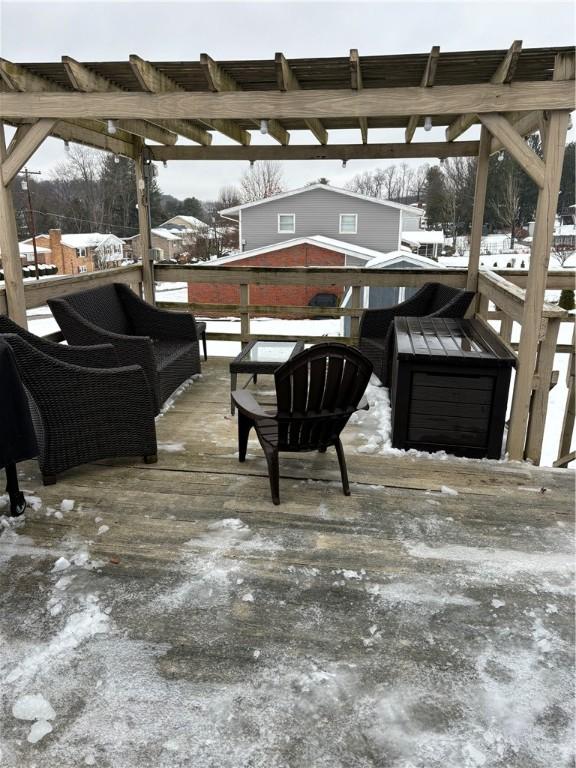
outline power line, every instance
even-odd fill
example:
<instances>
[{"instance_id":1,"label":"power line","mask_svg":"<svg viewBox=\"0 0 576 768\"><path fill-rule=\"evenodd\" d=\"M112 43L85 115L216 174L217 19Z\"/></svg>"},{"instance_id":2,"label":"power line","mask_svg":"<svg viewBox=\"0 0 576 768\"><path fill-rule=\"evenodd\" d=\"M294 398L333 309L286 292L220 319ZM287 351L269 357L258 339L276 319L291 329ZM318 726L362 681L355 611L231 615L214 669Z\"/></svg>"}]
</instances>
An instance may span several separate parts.
<instances>
[{"instance_id":1,"label":"power line","mask_svg":"<svg viewBox=\"0 0 576 768\"><path fill-rule=\"evenodd\" d=\"M115 227L122 226L123 229L128 229L139 232L139 228L128 225L120 225L116 223L92 220L80 217L68 216L48 211L42 211L33 209L33 212L42 215L52 216L58 219L65 219L80 222L85 222L99 226L106 226ZM20 214L24 213L23 209L21 209L17 212Z\"/></svg>"}]
</instances>

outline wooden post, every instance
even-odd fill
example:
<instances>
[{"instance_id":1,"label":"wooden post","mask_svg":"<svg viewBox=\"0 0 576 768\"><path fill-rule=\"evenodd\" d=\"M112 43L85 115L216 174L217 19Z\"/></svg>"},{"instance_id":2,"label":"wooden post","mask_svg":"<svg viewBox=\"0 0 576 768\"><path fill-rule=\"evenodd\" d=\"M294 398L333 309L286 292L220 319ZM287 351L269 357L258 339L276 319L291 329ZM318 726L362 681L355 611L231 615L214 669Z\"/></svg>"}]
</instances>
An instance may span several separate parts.
<instances>
[{"instance_id":1,"label":"wooden post","mask_svg":"<svg viewBox=\"0 0 576 768\"><path fill-rule=\"evenodd\" d=\"M144 298L151 304L155 304L154 289L154 268L150 252L151 246L150 217L147 181L144 166L143 142L139 142L136 148L135 171L139 228L142 259L142 269Z\"/></svg>"},{"instance_id":2,"label":"wooden post","mask_svg":"<svg viewBox=\"0 0 576 768\"><path fill-rule=\"evenodd\" d=\"M240 333L242 349L250 340L249 338L250 334L250 315L248 305L249 307L249 285L244 283L240 284Z\"/></svg>"},{"instance_id":3,"label":"wooden post","mask_svg":"<svg viewBox=\"0 0 576 768\"><path fill-rule=\"evenodd\" d=\"M9 317L23 327L27 329L26 306L23 278L12 193L8 185L4 184L3 177L0 181L0 247L5 283L7 307ZM0 121L0 161L4 161L7 155L4 128L4 124Z\"/></svg>"},{"instance_id":4,"label":"wooden post","mask_svg":"<svg viewBox=\"0 0 576 768\"><path fill-rule=\"evenodd\" d=\"M489 303L489 297L482 293L478 296L477 301L477 314L484 320L488 323Z\"/></svg>"},{"instance_id":5,"label":"wooden post","mask_svg":"<svg viewBox=\"0 0 576 768\"><path fill-rule=\"evenodd\" d=\"M355 345L358 343L360 320L362 312L362 287L359 285L352 286L351 303L350 305L352 309L358 310L358 312L350 316L350 328L351 344Z\"/></svg>"},{"instance_id":6,"label":"wooden post","mask_svg":"<svg viewBox=\"0 0 576 768\"><path fill-rule=\"evenodd\" d=\"M559 447L558 456L559 461L570 454L573 433L576 416L576 354L574 345L576 340L575 332L573 329L572 342L572 347L566 376L567 392L567 398Z\"/></svg>"},{"instance_id":7,"label":"wooden post","mask_svg":"<svg viewBox=\"0 0 576 768\"><path fill-rule=\"evenodd\" d=\"M543 143L545 168L543 187L539 189L530 262L518 355L518 361L507 446L510 459L519 460L523 458L527 425L529 417L532 394L533 380L539 343L546 282L563 162L569 116L569 111L551 111L549 117ZM568 80L574 77L574 54L556 54L553 80Z\"/></svg>"},{"instance_id":8,"label":"wooden post","mask_svg":"<svg viewBox=\"0 0 576 768\"><path fill-rule=\"evenodd\" d=\"M532 397L526 444L526 457L536 464L540 463L551 380L560 322L560 318L549 318L546 324L545 336L540 345L537 369L537 384Z\"/></svg>"},{"instance_id":9,"label":"wooden post","mask_svg":"<svg viewBox=\"0 0 576 768\"><path fill-rule=\"evenodd\" d=\"M477 291L481 244L484 216L490 153L490 148L492 137L487 128L483 125L481 129L476 175L470 241L467 286L468 291Z\"/></svg>"},{"instance_id":10,"label":"wooden post","mask_svg":"<svg viewBox=\"0 0 576 768\"><path fill-rule=\"evenodd\" d=\"M513 326L513 322L512 318L508 315L504 315L504 316L501 322L500 331L499 335L506 344L510 344L511 342Z\"/></svg>"}]
</instances>

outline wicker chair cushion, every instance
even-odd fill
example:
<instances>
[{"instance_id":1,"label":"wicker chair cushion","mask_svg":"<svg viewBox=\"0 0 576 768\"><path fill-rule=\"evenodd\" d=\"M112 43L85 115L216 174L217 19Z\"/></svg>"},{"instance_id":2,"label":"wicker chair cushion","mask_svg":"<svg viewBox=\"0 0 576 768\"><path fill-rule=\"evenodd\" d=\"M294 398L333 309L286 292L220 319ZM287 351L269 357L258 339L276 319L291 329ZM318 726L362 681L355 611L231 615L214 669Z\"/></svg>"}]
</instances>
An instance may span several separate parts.
<instances>
[{"instance_id":1,"label":"wicker chair cushion","mask_svg":"<svg viewBox=\"0 0 576 768\"><path fill-rule=\"evenodd\" d=\"M85 319L103 329L114 333L130 335L134 333L130 320L124 309L114 285L109 285L67 295L65 301Z\"/></svg>"}]
</instances>

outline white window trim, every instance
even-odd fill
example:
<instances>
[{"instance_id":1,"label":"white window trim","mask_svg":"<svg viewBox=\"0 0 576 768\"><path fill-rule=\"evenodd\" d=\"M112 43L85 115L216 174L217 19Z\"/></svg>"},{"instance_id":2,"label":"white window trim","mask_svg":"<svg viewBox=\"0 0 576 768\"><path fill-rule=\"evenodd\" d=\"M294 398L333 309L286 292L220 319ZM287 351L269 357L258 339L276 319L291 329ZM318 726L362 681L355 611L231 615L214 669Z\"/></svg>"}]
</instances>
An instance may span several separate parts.
<instances>
[{"instance_id":1,"label":"white window trim","mask_svg":"<svg viewBox=\"0 0 576 768\"><path fill-rule=\"evenodd\" d=\"M358 224L358 213L341 213L339 216L339 234L357 234ZM355 227L353 232L347 231L343 231L342 226L342 216L353 216L355 223Z\"/></svg>"},{"instance_id":2,"label":"white window trim","mask_svg":"<svg viewBox=\"0 0 576 768\"><path fill-rule=\"evenodd\" d=\"M283 234L294 234L295 232L296 218L295 213L278 213L278 233ZM281 216L293 216L293 227L291 230L281 229L280 222Z\"/></svg>"}]
</instances>

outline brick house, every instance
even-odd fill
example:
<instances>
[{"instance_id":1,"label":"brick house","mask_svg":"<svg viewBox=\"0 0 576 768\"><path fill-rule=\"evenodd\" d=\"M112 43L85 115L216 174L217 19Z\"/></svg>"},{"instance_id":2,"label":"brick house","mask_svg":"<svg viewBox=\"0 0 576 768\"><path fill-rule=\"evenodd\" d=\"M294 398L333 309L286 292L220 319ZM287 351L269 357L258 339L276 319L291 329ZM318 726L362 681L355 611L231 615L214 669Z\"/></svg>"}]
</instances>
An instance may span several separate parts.
<instances>
[{"instance_id":1,"label":"brick house","mask_svg":"<svg viewBox=\"0 0 576 768\"><path fill-rule=\"evenodd\" d=\"M382 255L381 252L318 235L284 241L209 262L210 267L219 266L224 272L227 265L238 267L244 266L265 267L297 267L320 266L336 267L351 266L363 266L371 260ZM344 290L341 286L328 285L323 286L257 285L250 288L250 304L270 305L308 306L312 303L333 306L340 305ZM188 283L188 299L190 303L213 303L238 304L240 300L240 288L236 285L214 283ZM333 297L331 301L325 297Z\"/></svg>"},{"instance_id":2,"label":"brick house","mask_svg":"<svg viewBox=\"0 0 576 768\"><path fill-rule=\"evenodd\" d=\"M49 233L36 236L36 245L43 250L43 263L56 265L60 274L74 275L120 265L123 259L123 243L121 239L112 234L90 233L68 234L63 235L59 229L51 229ZM31 246L32 238L24 242Z\"/></svg>"}]
</instances>

